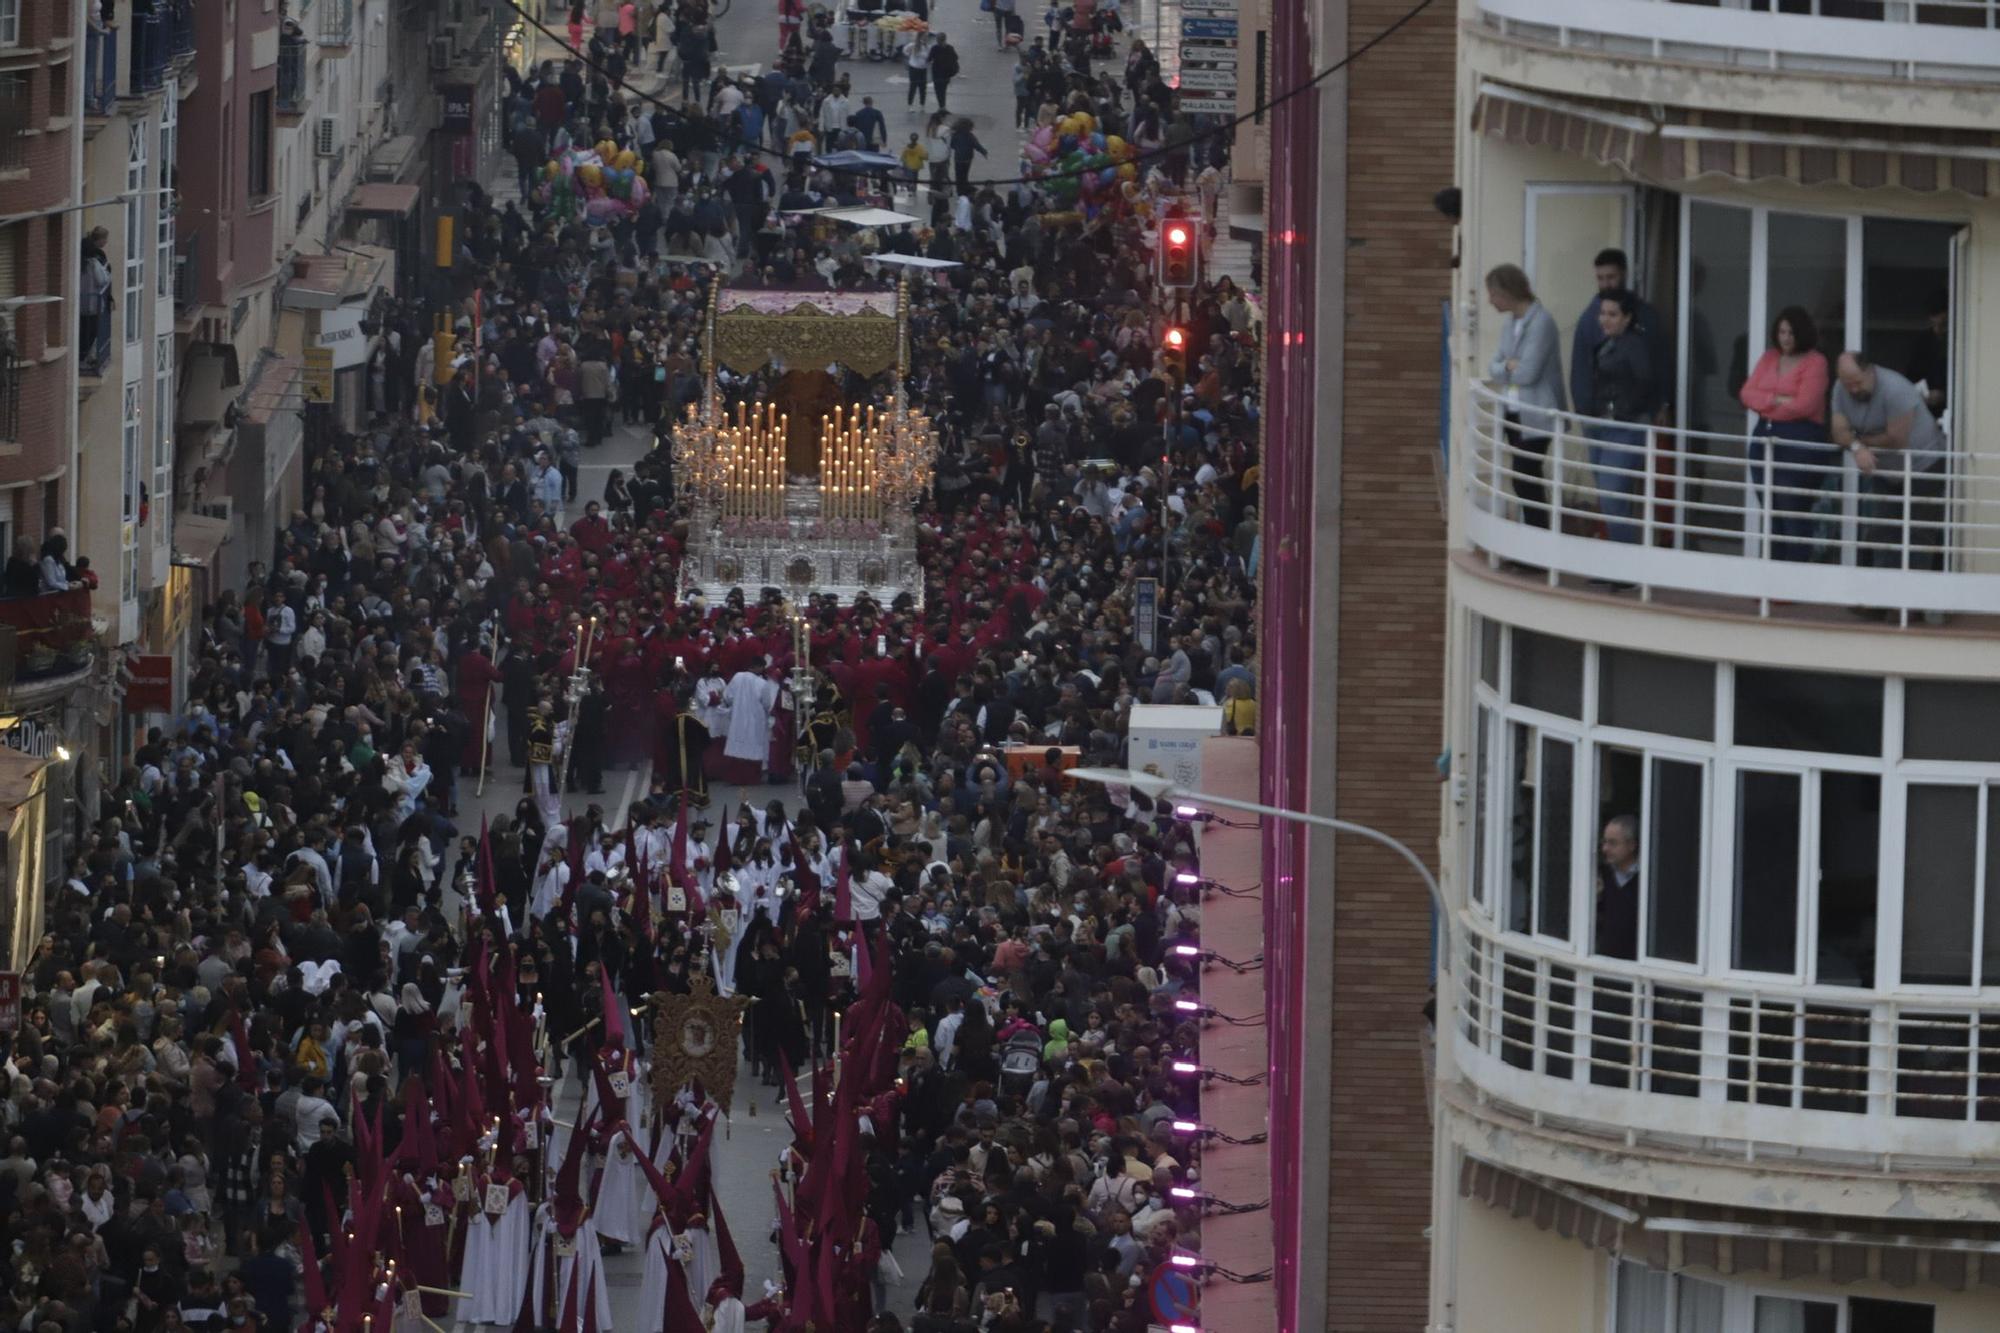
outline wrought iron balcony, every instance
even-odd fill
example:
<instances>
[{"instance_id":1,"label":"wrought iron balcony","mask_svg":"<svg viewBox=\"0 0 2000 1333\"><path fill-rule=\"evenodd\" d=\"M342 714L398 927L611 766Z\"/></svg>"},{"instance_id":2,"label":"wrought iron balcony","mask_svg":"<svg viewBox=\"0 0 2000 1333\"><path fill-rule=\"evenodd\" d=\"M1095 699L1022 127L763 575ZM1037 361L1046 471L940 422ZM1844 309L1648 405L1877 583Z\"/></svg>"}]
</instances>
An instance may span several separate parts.
<instances>
[{"instance_id":1,"label":"wrought iron balcony","mask_svg":"<svg viewBox=\"0 0 2000 1333\"><path fill-rule=\"evenodd\" d=\"M0 328L0 441L13 442L20 440L20 422L23 379L22 364L17 358L11 334Z\"/></svg>"},{"instance_id":2,"label":"wrought iron balcony","mask_svg":"<svg viewBox=\"0 0 2000 1333\"><path fill-rule=\"evenodd\" d=\"M176 59L192 55L196 50L194 9L193 0L169 0L165 10L165 20L167 25L169 57Z\"/></svg>"},{"instance_id":3,"label":"wrought iron balcony","mask_svg":"<svg viewBox=\"0 0 2000 1333\"><path fill-rule=\"evenodd\" d=\"M169 55L169 36L163 16L157 12L133 13L129 30L131 37L129 88L131 95L140 96L163 87Z\"/></svg>"},{"instance_id":4,"label":"wrought iron balcony","mask_svg":"<svg viewBox=\"0 0 2000 1333\"><path fill-rule=\"evenodd\" d=\"M184 312L200 303L199 286L202 275L201 260L204 237L198 232L181 239L176 251L173 279L176 312Z\"/></svg>"},{"instance_id":5,"label":"wrought iron balcony","mask_svg":"<svg viewBox=\"0 0 2000 1333\"><path fill-rule=\"evenodd\" d=\"M298 117L303 115L308 94L307 71L309 44L303 37L286 33L280 40L276 87L275 107L278 115Z\"/></svg>"},{"instance_id":6,"label":"wrought iron balcony","mask_svg":"<svg viewBox=\"0 0 2000 1333\"><path fill-rule=\"evenodd\" d=\"M354 40L354 0L319 0L318 38L322 47L345 48L351 46Z\"/></svg>"},{"instance_id":7,"label":"wrought iron balcony","mask_svg":"<svg viewBox=\"0 0 2000 1333\"><path fill-rule=\"evenodd\" d=\"M12 73L0 76L0 170L18 170L25 166L31 110L28 81L25 75Z\"/></svg>"},{"instance_id":8,"label":"wrought iron balcony","mask_svg":"<svg viewBox=\"0 0 2000 1333\"><path fill-rule=\"evenodd\" d=\"M118 94L118 35L115 29L101 29L93 25L87 29L84 67L83 99L86 116L107 117L114 107Z\"/></svg>"}]
</instances>

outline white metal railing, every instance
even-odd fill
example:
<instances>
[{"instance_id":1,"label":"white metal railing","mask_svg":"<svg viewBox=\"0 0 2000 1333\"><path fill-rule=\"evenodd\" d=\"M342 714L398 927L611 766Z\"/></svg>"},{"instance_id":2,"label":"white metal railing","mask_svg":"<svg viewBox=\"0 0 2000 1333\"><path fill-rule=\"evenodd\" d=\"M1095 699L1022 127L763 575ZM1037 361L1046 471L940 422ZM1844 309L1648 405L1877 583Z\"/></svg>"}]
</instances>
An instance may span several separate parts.
<instances>
[{"instance_id":1,"label":"white metal railing","mask_svg":"<svg viewBox=\"0 0 2000 1333\"><path fill-rule=\"evenodd\" d=\"M1516 1104L1550 1115L1660 1134L1785 1144L1830 1152L1893 1153L1955 1158L2000 1153L2000 1002L1885 996L1878 992L1716 980L1628 962L1561 953L1529 939L1497 934L1490 923L1466 912L1458 933L1461 964L1443 984L1451 987L1453 1030L1460 1067L1477 1085Z\"/></svg>"},{"instance_id":2,"label":"white metal railing","mask_svg":"<svg viewBox=\"0 0 2000 1333\"><path fill-rule=\"evenodd\" d=\"M1831 444L1773 440L1753 434L1691 431L1530 409L1530 423L1551 434L1546 447L1506 421L1511 405L1487 385L1468 387L1465 446L1453 468L1466 495L1466 536L1489 555L1549 571L1626 584L1751 599L1766 613L1775 601L1882 609L1898 613L2000 613L2000 456L1971 456L1949 449L1938 467L1912 472L1900 454L1879 450L1875 475L1864 477L1847 454Z\"/></svg>"},{"instance_id":3,"label":"white metal railing","mask_svg":"<svg viewBox=\"0 0 2000 1333\"><path fill-rule=\"evenodd\" d=\"M1984 80L2000 76L2000 0L1722 0L1717 4L1688 0L1475 0L1491 25L1507 35L1588 52L1722 65L1736 69L1860 74L1914 80Z\"/></svg>"}]
</instances>

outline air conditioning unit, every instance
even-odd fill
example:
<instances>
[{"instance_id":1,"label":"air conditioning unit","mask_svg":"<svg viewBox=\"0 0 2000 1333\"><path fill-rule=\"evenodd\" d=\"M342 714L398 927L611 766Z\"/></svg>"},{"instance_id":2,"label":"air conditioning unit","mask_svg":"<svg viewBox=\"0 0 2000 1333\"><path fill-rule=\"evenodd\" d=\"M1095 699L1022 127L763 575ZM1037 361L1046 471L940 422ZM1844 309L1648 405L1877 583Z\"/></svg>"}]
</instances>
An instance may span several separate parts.
<instances>
[{"instance_id":1,"label":"air conditioning unit","mask_svg":"<svg viewBox=\"0 0 2000 1333\"><path fill-rule=\"evenodd\" d=\"M316 155L323 158L335 156L340 148L338 118L334 116L320 116L316 123L314 141Z\"/></svg>"},{"instance_id":2,"label":"air conditioning unit","mask_svg":"<svg viewBox=\"0 0 2000 1333\"><path fill-rule=\"evenodd\" d=\"M442 33L432 38L430 45L430 68L434 71L443 71L452 67L455 57L455 37L449 33Z\"/></svg>"},{"instance_id":3,"label":"air conditioning unit","mask_svg":"<svg viewBox=\"0 0 2000 1333\"><path fill-rule=\"evenodd\" d=\"M192 506L193 512L202 516L226 522L232 521L233 515L233 497L225 496L212 499L197 501Z\"/></svg>"}]
</instances>

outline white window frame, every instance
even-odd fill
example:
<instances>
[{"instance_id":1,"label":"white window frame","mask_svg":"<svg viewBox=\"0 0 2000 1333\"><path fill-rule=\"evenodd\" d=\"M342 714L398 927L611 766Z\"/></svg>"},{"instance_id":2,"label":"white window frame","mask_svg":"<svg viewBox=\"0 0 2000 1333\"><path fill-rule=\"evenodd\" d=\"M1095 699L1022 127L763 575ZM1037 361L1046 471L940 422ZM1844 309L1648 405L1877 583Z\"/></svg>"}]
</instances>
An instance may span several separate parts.
<instances>
[{"instance_id":1,"label":"white window frame","mask_svg":"<svg viewBox=\"0 0 2000 1333\"><path fill-rule=\"evenodd\" d=\"M157 215L156 296L169 303L174 299L175 256L176 234L174 196L167 188L174 179L177 160L177 80L168 79L163 99L158 138L159 144L158 177L161 187L156 203Z\"/></svg>"},{"instance_id":2,"label":"white window frame","mask_svg":"<svg viewBox=\"0 0 2000 1333\"><path fill-rule=\"evenodd\" d=\"M15 47L21 44L21 0L0 0L0 47Z\"/></svg>"},{"instance_id":3,"label":"white window frame","mask_svg":"<svg viewBox=\"0 0 2000 1333\"><path fill-rule=\"evenodd\" d=\"M1959 999L2000 995L2000 975L1982 976L1976 960L1974 986L1912 985L1900 980L1907 789L1913 784L2000 786L1994 762L1907 759L1903 756L1904 677L1880 676L1883 692L1881 754L1862 756L1735 745L1735 664L1713 661L1713 740L1703 741L1598 723L1599 644L1583 642L1583 722L1512 703L1512 627L1501 623L1497 687L1468 672L1473 694L1463 722L1469 734L1486 725L1488 769L1483 847L1477 808L1466 825L1466 907L1493 924L1497 934L1573 956L1583 968L1612 963L1641 968L1653 975L1705 979L1747 989L1772 986L1824 987L1826 1002L1858 1003L1864 996L1892 994ZM1647 855L1653 808L1653 761L1699 764L1703 773L1701 884L1695 964L1653 957L1647 951L1652 875L1641 873L1639 959L1610 961L1593 952L1601 746L1636 752L1645 763L1640 817L1642 866ZM1738 780L1745 771L1789 773L1801 779L1798 915L1795 924L1794 971L1788 974L1744 970L1732 966ZM1571 940L1542 935L1537 915L1526 932L1510 929L1512 809L1515 793L1515 723L1534 735L1577 745L1579 769L1573 776ZM1818 973L1823 775L1843 773L1878 778L1881 807L1876 866L1875 975L1868 986L1821 983ZM1469 799L1478 799L1476 735L1467 735ZM1483 866L1485 903L1471 900L1470 870ZM1540 891L1539 788L1532 874ZM1983 932L1987 885L1981 880L1976 928Z\"/></svg>"},{"instance_id":4,"label":"white window frame","mask_svg":"<svg viewBox=\"0 0 2000 1333\"><path fill-rule=\"evenodd\" d=\"M1715 1276L1673 1272L1667 1274L1666 1297L1657 1329L1640 1330L1640 1333L1676 1333L1681 1282L1696 1282L1721 1289L1723 1296L1723 1317L1720 1325L1702 1333L1754 1333L1756 1302L1760 1297L1834 1306L1837 1310L1837 1333L1849 1333L1852 1317L1850 1292L1803 1292L1767 1282L1739 1282ZM1629 1273L1654 1273L1661 1272L1635 1260L1608 1259L1609 1299L1605 1302L1604 1327L1607 1333L1619 1333L1619 1290ZM1938 1303L1895 1292L1880 1299L1932 1308L1935 1317L1939 1309Z\"/></svg>"},{"instance_id":5,"label":"white window frame","mask_svg":"<svg viewBox=\"0 0 2000 1333\"><path fill-rule=\"evenodd\" d=\"M132 379L125 382L121 428L121 521L128 526L138 521L141 441L143 414L142 380Z\"/></svg>"},{"instance_id":6,"label":"white window frame","mask_svg":"<svg viewBox=\"0 0 2000 1333\"><path fill-rule=\"evenodd\" d=\"M130 121L128 131L128 158L124 207L125 236L124 275L124 341L127 346L139 343L143 335L144 323L140 307L146 292L146 258L149 248L145 218L146 185L150 131L146 119L139 115Z\"/></svg>"},{"instance_id":7,"label":"white window frame","mask_svg":"<svg viewBox=\"0 0 2000 1333\"><path fill-rule=\"evenodd\" d=\"M150 503L156 516L170 511L169 499L171 492L174 455L175 396L174 335L168 332L155 338L155 422L153 460L153 477L150 490Z\"/></svg>"}]
</instances>

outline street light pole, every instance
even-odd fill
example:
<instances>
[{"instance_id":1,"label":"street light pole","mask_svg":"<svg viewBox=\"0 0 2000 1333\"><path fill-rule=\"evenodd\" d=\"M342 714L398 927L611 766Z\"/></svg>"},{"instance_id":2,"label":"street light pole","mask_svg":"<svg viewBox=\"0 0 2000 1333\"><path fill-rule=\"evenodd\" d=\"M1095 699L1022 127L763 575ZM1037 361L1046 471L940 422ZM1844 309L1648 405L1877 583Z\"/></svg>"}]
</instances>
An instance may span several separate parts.
<instances>
[{"instance_id":1,"label":"street light pole","mask_svg":"<svg viewBox=\"0 0 2000 1333\"><path fill-rule=\"evenodd\" d=\"M1157 801L1219 808L1298 822L1363 837L1395 851L1417 872L1432 900L1443 941L1441 956L1448 971L1451 955L1451 930L1441 888L1434 875L1412 849L1398 839L1375 828L1343 819L1182 789L1166 778L1133 770L1083 767L1067 770L1065 776L1102 785L1126 785Z\"/></svg>"}]
</instances>

